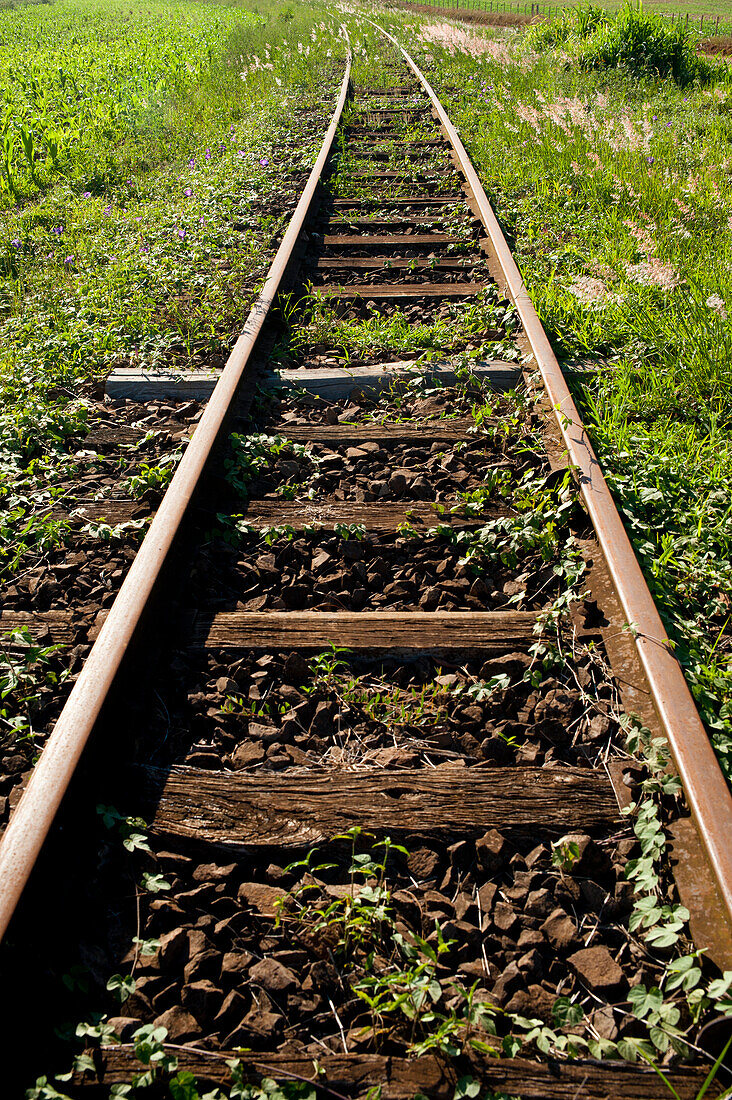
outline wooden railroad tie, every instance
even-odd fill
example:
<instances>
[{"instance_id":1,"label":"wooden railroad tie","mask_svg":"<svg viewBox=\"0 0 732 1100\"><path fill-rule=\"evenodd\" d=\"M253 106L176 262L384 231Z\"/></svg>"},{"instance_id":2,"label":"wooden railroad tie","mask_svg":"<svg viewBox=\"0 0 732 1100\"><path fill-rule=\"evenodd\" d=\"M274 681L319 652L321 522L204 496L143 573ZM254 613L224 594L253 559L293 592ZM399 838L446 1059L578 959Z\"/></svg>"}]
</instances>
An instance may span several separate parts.
<instances>
[{"instance_id":1,"label":"wooden railroad tie","mask_svg":"<svg viewBox=\"0 0 732 1100\"><path fill-rule=\"evenodd\" d=\"M383 235L360 234L356 235L346 234L326 234L323 238L323 244L327 247L349 247L353 246L384 247L409 247L475 243L471 240L450 234L441 233L421 234L394 234Z\"/></svg>"},{"instance_id":2,"label":"wooden railroad tie","mask_svg":"<svg viewBox=\"0 0 732 1100\"><path fill-rule=\"evenodd\" d=\"M403 196L388 198L388 206L413 206L417 207L446 206L452 206L456 203L465 203L465 194L453 195L443 195L426 198L423 194L418 196ZM332 206L338 209L346 208L350 209L384 205L384 197L364 196L356 198L344 198L332 200Z\"/></svg>"},{"instance_id":3,"label":"wooden railroad tie","mask_svg":"<svg viewBox=\"0 0 732 1100\"><path fill-rule=\"evenodd\" d=\"M445 385L453 384L457 376L455 368L447 364L417 364L411 361L394 361L375 366L347 368L301 368L273 371L264 377L263 384L293 386L333 400L346 396L354 391L373 392L383 389L395 382L419 373ZM142 401L166 397L203 400L209 398L220 375L221 370L147 371L137 368L118 368L108 377L105 388L108 396L116 400L128 399ZM471 366L471 374L482 383L500 393L516 387L521 379L521 368L519 364L494 360L477 362Z\"/></svg>"},{"instance_id":4,"label":"wooden railroad tie","mask_svg":"<svg viewBox=\"0 0 732 1100\"><path fill-rule=\"evenodd\" d=\"M539 613L516 611L474 612L413 612L391 611L358 612L284 611L253 612L235 611L208 611L200 609L186 613L186 640L191 648L239 648L310 651L327 648L332 642L358 652L468 652L501 654L527 648L538 639L534 629Z\"/></svg>"},{"instance_id":5,"label":"wooden railroad tie","mask_svg":"<svg viewBox=\"0 0 732 1100\"><path fill-rule=\"evenodd\" d=\"M372 284L336 285L315 287L315 291L324 297L337 300L360 299L378 301L386 301L417 298L452 298L456 299L474 297L492 285L488 283L459 283L440 284L427 282L416 284Z\"/></svg>"},{"instance_id":6,"label":"wooden railroad tie","mask_svg":"<svg viewBox=\"0 0 732 1100\"><path fill-rule=\"evenodd\" d=\"M138 797L154 832L169 837L187 838L228 847L307 847L322 843L351 826L403 835L415 834L437 838L455 834L479 836L491 828L516 831L539 830L560 836L575 824L580 806L583 830L615 828L621 820L613 788L607 776L588 768L551 767L465 768L460 766L413 770L382 769L342 772L293 769L273 775L211 770L177 765L166 768L138 765L130 769Z\"/></svg>"},{"instance_id":7,"label":"wooden railroad tie","mask_svg":"<svg viewBox=\"0 0 732 1100\"><path fill-rule=\"evenodd\" d=\"M231 1082L226 1059L236 1059L243 1068L245 1082L259 1082L263 1077L303 1079L354 1095L363 1095L372 1088L381 1090L382 1100L412 1100L416 1094L427 1095L433 1100L453 1100L457 1074L447 1060L430 1056L414 1059L368 1054L323 1054L316 1058L320 1074L315 1078L312 1054L283 1054L278 1051L216 1052L216 1056L179 1046L169 1048L178 1060L178 1071L193 1072L200 1086L215 1087ZM473 1071L486 1087L530 1100L611 1100L668 1100L669 1090L652 1068L636 1064L595 1062L582 1060L542 1063L521 1058L474 1059ZM138 1063L131 1048L110 1046L101 1049L99 1060L105 1086L127 1082L145 1067ZM663 1072L682 1100L695 1100L708 1072L704 1067L665 1067ZM74 1084L84 1084L83 1073L76 1071Z\"/></svg>"},{"instance_id":8,"label":"wooden railroad tie","mask_svg":"<svg viewBox=\"0 0 732 1100\"><path fill-rule=\"evenodd\" d=\"M506 507L498 505L476 517L468 517L458 512L437 513L432 505L423 501L411 502L374 501L370 502L299 500L278 499L229 501L231 511L241 513L247 523L256 528L264 528L281 525L299 530L312 525L319 525L326 529L337 524L354 524L364 527L367 532L396 533L401 524L408 523L422 530L439 525L466 527L479 526L496 517L510 514ZM76 527L91 523L106 523L113 526L153 515L155 509L130 500L95 501L75 501L70 508L53 508L52 518L67 520Z\"/></svg>"},{"instance_id":9,"label":"wooden railroad tie","mask_svg":"<svg viewBox=\"0 0 732 1100\"><path fill-rule=\"evenodd\" d=\"M468 273L479 263L484 262L485 257L482 253L456 257L436 257L426 261L422 259L386 256L358 257L347 256L339 257L321 257L312 266L314 270L370 270L384 272L391 268L395 270L407 269L412 273L430 273L434 271L449 270L461 271Z\"/></svg>"}]
</instances>

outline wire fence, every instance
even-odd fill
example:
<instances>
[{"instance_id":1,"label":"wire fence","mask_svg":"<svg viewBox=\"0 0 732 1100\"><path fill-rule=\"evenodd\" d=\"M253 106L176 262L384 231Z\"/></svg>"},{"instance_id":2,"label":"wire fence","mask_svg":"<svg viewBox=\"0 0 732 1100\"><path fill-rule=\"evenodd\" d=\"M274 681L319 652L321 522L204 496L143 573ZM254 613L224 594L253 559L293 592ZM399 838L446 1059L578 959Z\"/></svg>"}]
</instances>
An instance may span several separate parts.
<instances>
[{"instance_id":1,"label":"wire fence","mask_svg":"<svg viewBox=\"0 0 732 1100\"><path fill-rule=\"evenodd\" d=\"M417 2L444 9L451 9L457 11L473 11L498 14L505 13L529 18L539 16L549 19L556 17L568 6L541 2L512 2L508 0L417 0ZM723 19L720 15L701 14L697 16L688 13L672 12L657 13L673 23L709 36L719 33L721 19L723 23L723 31L730 18Z\"/></svg>"}]
</instances>

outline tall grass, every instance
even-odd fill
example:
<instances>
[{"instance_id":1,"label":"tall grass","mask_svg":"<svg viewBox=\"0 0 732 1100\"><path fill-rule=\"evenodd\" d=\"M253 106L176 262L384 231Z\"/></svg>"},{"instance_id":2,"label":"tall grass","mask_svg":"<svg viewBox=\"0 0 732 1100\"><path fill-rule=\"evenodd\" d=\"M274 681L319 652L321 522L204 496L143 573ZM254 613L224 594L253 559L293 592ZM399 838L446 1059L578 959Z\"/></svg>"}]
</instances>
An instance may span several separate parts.
<instances>
[{"instance_id":1,"label":"tall grass","mask_svg":"<svg viewBox=\"0 0 732 1100\"><path fill-rule=\"evenodd\" d=\"M672 77L679 85L685 85L697 78L708 78L713 70L695 51L695 36L681 24L672 24L655 14L644 11L641 4L635 5L629 3L616 14L598 7L588 6L564 9L558 19L531 28L526 37L527 47L539 51L558 46L564 47L577 65L585 70L620 68L639 76Z\"/></svg>"},{"instance_id":2,"label":"tall grass","mask_svg":"<svg viewBox=\"0 0 732 1100\"><path fill-rule=\"evenodd\" d=\"M732 778L732 194L729 184L732 140L732 93L725 67L699 66L692 81L687 40L656 36L657 21L631 8L615 20L590 8L530 32L531 49L504 39L480 59L425 43L421 58L448 102L515 251L521 271L573 387L639 557L726 772ZM620 30L638 31L615 48Z\"/></svg>"}]
</instances>

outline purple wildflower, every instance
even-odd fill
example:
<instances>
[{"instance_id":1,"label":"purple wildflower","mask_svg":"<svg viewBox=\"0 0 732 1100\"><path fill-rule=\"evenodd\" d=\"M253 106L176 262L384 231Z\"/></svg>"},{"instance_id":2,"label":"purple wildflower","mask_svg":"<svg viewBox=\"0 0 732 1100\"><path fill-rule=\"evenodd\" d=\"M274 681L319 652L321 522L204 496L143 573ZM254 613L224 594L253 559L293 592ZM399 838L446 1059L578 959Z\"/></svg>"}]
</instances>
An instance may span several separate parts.
<instances>
[{"instance_id":1,"label":"purple wildflower","mask_svg":"<svg viewBox=\"0 0 732 1100\"><path fill-rule=\"evenodd\" d=\"M212 155L210 150L208 147L205 152L205 158L208 162L210 160Z\"/></svg>"},{"instance_id":2,"label":"purple wildflower","mask_svg":"<svg viewBox=\"0 0 732 1100\"><path fill-rule=\"evenodd\" d=\"M87 199L91 197L91 192L87 191L85 191L82 196L83 198Z\"/></svg>"},{"instance_id":3,"label":"purple wildflower","mask_svg":"<svg viewBox=\"0 0 732 1100\"><path fill-rule=\"evenodd\" d=\"M70 255L65 258L64 263L66 265L70 265L73 263L74 259L74 255Z\"/></svg>"},{"instance_id":4,"label":"purple wildflower","mask_svg":"<svg viewBox=\"0 0 732 1100\"><path fill-rule=\"evenodd\" d=\"M184 195L187 197L191 197L193 194L193 190L189 187L188 187L184 189Z\"/></svg>"},{"instance_id":5,"label":"purple wildflower","mask_svg":"<svg viewBox=\"0 0 732 1100\"><path fill-rule=\"evenodd\" d=\"M188 163L188 167L191 169L195 169L195 161L192 157L192 159L190 159Z\"/></svg>"},{"instance_id":6,"label":"purple wildflower","mask_svg":"<svg viewBox=\"0 0 732 1100\"><path fill-rule=\"evenodd\" d=\"M267 157L260 159L260 162L259 162L261 166L265 167L269 165L269 161Z\"/></svg>"},{"instance_id":7,"label":"purple wildflower","mask_svg":"<svg viewBox=\"0 0 732 1100\"><path fill-rule=\"evenodd\" d=\"M64 230L64 226L63 225L54 226L52 232L57 235L61 235L62 234Z\"/></svg>"},{"instance_id":8,"label":"purple wildflower","mask_svg":"<svg viewBox=\"0 0 732 1100\"><path fill-rule=\"evenodd\" d=\"M19 239L12 239L11 244L14 248L18 249L21 247L21 243Z\"/></svg>"},{"instance_id":9,"label":"purple wildflower","mask_svg":"<svg viewBox=\"0 0 732 1100\"><path fill-rule=\"evenodd\" d=\"M177 231L178 237L182 240L184 240L186 236L186 230L184 229L180 229Z\"/></svg>"}]
</instances>

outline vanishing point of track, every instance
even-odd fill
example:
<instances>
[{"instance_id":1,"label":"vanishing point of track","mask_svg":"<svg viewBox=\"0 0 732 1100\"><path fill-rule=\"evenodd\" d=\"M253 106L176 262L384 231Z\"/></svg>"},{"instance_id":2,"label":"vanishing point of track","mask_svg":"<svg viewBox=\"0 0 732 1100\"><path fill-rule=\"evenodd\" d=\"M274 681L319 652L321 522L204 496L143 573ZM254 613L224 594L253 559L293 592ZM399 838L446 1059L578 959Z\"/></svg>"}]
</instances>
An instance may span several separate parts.
<instances>
[{"instance_id":1,"label":"vanishing point of track","mask_svg":"<svg viewBox=\"0 0 732 1100\"><path fill-rule=\"evenodd\" d=\"M71 783L70 801L86 798L74 778L88 740L97 771L119 733L132 686L152 653L161 670L184 640L201 664L209 653L227 652L231 662L253 660L255 686L281 653L302 676L306 658L336 645L358 659L430 663L438 668L519 666L536 638L537 611L490 607L486 585L449 599L452 558L424 600L398 584L389 609L389 568L374 572L357 547L363 534L388 543L406 525L433 518L435 464L430 460L415 481L410 446L436 456L458 445L450 470L481 441L466 419L359 419L347 403L352 392L378 405L380 392L411 378L409 363L394 357L344 368L320 357L278 374L289 418L278 420L253 404L257 384L267 383L270 313L279 293L308 278L317 296L348 316L404 312L418 324L448 303L478 302L491 286L507 296L519 316L523 368L513 360L475 363L472 386L510 391L538 369L545 396L540 408L544 459L558 475L571 468L591 527L582 540L594 617L574 618L576 637L603 646L625 710L668 739L692 819L679 834L677 883L697 940L721 968L732 965L732 801L572 398L477 175L441 103L413 61L392 38L394 85L380 89L352 88L349 60L323 147L260 294L80 675L7 828L0 850L0 933L27 918L26 888ZM327 698L298 728L307 700L290 689L295 745L271 725L250 723L246 752L225 772L206 749L154 768L114 758L118 790L129 790L182 866L196 863L194 882L228 913L227 881L241 882L238 901L269 920L266 881L259 896L246 879L246 862L266 850L271 867L353 825L401 840L428 837L422 866L411 867L411 882L424 888L446 849L451 861L432 897L466 897L458 863L480 847L483 872L504 870L505 838L517 833L611 835L627 798L622 766L593 770L556 757L552 766L502 766L499 738L469 738L464 761L432 755L429 767L410 767L398 753L379 757L379 768L313 768L307 737L341 725ZM332 576L353 597L353 606L336 608L299 582L283 605L227 606L213 574L207 602L180 600L182 561L197 559L212 516L207 494L221 494L221 456L231 431L286 436L337 467L345 454L366 490L302 502L271 494L249 500L244 516L249 529L288 529L295 539L312 522L358 528L348 576ZM260 989L267 1005L256 1014L234 987L225 997L219 959L197 969L174 924L168 931L170 985L162 989L157 971L131 1017L147 1023L162 1016L178 964L202 1007L186 992L189 1019L206 1021L216 1005L220 1049L246 1044L236 998L260 1047L241 1059L252 1082L266 1075L311 1079L313 1053L262 1045L288 994L281 961L240 979L247 990ZM386 1096L452 1096L451 1070L434 1057L411 1060L353 1048L341 1030L341 1053L321 1041L322 1093L357 1096L378 1085ZM482 1064L484 1083L527 1097L570 1096L581 1082L586 1097L662 1095L650 1070L565 1063L560 1070L519 1059ZM110 397L177 395L170 379L119 371L107 383ZM197 1050L183 1029L177 1040L179 1064L209 1083L224 1079L225 1063ZM129 1044L103 1050L97 1070L106 1085L130 1080L135 1068ZM340 158L353 193L333 198L323 186L341 134ZM448 395L459 381L447 360L429 370ZM690 1069L672 1077L681 1095L691 1095L700 1078ZM277 577L275 557L247 551L262 571ZM385 168L393 141L402 141L399 168ZM519 843L514 861L530 879L528 856ZM195 935L209 936L205 898ZM300 983L298 952L290 950L288 971ZM525 948L555 934L548 927L523 941ZM477 458L465 484L481 483ZM307 420L312 408L331 409L326 418ZM220 511L235 510L224 492ZM370 606L368 592L388 594ZM199 955L218 951L213 940Z\"/></svg>"}]
</instances>

